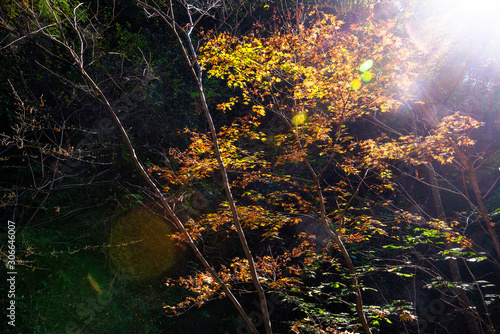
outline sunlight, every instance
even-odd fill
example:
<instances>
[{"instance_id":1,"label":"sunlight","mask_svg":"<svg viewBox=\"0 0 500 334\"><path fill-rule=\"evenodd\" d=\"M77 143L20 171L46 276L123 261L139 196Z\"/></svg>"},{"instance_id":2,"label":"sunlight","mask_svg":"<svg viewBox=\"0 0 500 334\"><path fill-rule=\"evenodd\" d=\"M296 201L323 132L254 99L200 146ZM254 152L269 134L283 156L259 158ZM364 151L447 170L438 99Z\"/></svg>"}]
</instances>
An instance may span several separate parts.
<instances>
[{"instance_id":1,"label":"sunlight","mask_svg":"<svg viewBox=\"0 0 500 334\"><path fill-rule=\"evenodd\" d=\"M499 16L500 4L498 0L444 0L440 1L428 1L419 8L415 20L407 26L409 34L420 49L426 53L433 52L437 56L452 51L478 52L485 56L496 56L500 54L500 28L497 21Z\"/></svg>"}]
</instances>

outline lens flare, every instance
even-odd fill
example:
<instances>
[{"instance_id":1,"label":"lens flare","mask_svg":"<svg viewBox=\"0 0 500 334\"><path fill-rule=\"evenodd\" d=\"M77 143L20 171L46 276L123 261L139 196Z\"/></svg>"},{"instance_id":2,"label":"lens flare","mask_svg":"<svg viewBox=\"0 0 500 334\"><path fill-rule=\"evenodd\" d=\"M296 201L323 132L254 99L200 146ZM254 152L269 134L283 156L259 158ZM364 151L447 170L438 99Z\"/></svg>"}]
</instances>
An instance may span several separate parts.
<instances>
[{"instance_id":1,"label":"lens flare","mask_svg":"<svg viewBox=\"0 0 500 334\"><path fill-rule=\"evenodd\" d=\"M143 279L159 276L168 269L176 265L178 260L182 257L182 253L169 236L172 233L170 228L165 220L146 209L137 209L114 223L111 234L111 244L110 255L115 265L120 268L131 268L134 274L135 278Z\"/></svg>"},{"instance_id":2,"label":"lens flare","mask_svg":"<svg viewBox=\"0 0 500 334\"><path fill-rule=\"evenodd\" d=\"M374 63L373 60L367 60L361 65L359 70L362 72L364 72L368 71L372 68Z\"/></svg>"},{"instance_id":3,"label":"lens flare","mask_svg":"<svg viewBox=\"0 0 500 334\"><path fill-rule=\"evenodd\" d=\"M307 114L304 112L298 112L292 119L292 121L291 121L294 126L298 126L304 123L307 119Z\"/></svg>"},{"instance_id":4,"label":"lens flare","mask_svg":"<svg viewBox=\"0 0 500 334\"><path fill-rule=\"evenodd\" d=\"M99 285L95 279L89 274L87 275L87 279L88 279L90 284L94 290L98 292L100 294L102 294L102 291Z\"/></svg>"},{"instance_id":5,"label":"lens flare","mask_svg":"<svg viewBox=\"0 0 500 334\"><path fill-rule=\"evenodd\" d=\"M359 90L361 88L362 84L361 80L357 79L356 79L351 82L351 88L354 90Z\"/></svg>"},{"instance_id":6,"label":"lens flare","mask_svg":"<svg viewBox=\"0 0 500 334\"><path fill-rule=\"evenodd\" d=\"M476 54L488 57L497 57L500 53L500 27L498 23L498 14L500 10L500 2L496 0L441 0L439 1L422 1L417 6L417 13L412 21L407 22L406 26L408 33L414 42L421 50L438 58L448 54L456 52Z\"/></svg>"},{"instance_id":7,"label":"lens flare","mask_svg":"<svg viewBox=\"0 0 500 334\"><path fill-rule=\"evenodd\" d=\"M373 79L373 73L372 73L368 71L367 71L363 73L361 77L363 81L368 83L369 82Z\"/></svg>"}]
</instances>

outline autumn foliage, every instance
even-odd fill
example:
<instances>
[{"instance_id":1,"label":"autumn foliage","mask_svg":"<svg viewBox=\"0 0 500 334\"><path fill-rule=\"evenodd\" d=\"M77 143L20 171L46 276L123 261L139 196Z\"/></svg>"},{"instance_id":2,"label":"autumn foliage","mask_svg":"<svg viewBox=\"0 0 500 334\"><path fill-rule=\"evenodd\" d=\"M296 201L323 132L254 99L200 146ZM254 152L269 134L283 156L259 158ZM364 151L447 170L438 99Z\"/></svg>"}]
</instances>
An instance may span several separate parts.
<instances>
[{"instance_id":1,"label":"autumn foliage","mask_svg":"<svg viewBox=\"0 0 500 334\"><path fill-rule=\"evenodd\" d=\"M434 56L414 45L402 20L379 14L391 2L338 1L346 8L361 7L356 13L329 6L296 6L294 10L277 8L294 1L132 1L141 13L141 24L152 23L143 34L130 24L114 22L121 14L113 8L76 4L63 0L46 0L42 6L38 1L7 1L12 7L9 20L1 23L13 35L5 39L15 55L19 44L29 41L46 52L44 71L67 84L64 92L54 88L51 100L29 93L42 106L30 109L13 87L18 111L7 113L14 120L8 134L0 133L5 151L18 150L17 163L30 165L23 172L28 183L25 208L33 209L20 233L27 229L39 211L46 211L52 186L69 175L76 177L80 163L89 163L89 182L77 182L83 188L106 173L97 167L123 163L131 166L126 176L117 176L126 206L111 189L107 201L120 205L124 217L110 225L110 264L134 269L136 282L156 276L170 298L163 306L168 316L180 316L192 308L210 309L210 305L232 303L228 323L239 317L238 331L242 328L250 332L335 333L425 333L426 304L436 300L443 304L443 323L450 324L463 315L470 333L494 332L490 305L498 305L498 294L488 293L500 253L495 224L484 200L499 187L500 175L491 185L480 188L477 176L482 167L497 165L499 150L489 156L489 144L481 143L480 131L488 125L476 114L455 108L437 108L431 94L418 89ZM445 211L441 194L449 191L469 207ZM244 10L273 19L239 27ZM3 198L18 208L17 182ZM87 280L94 291L104 295L103 288L89 272ZM95 125L79 113L95 107ZM52 118L50 103L62 108L61 119ZM27 23L27 36L16 32L21 18ZM80 127L69 126L69 118L79 114ZM107 158L93 152L98 145L106 147ZM61 220L66 209L57 204L55 212ZM152 213L138 214L137 205L142 205ZM490 261L476 273L474 263ZM166 279L157 277L169 270L176 273ZM49 189L42 201L37 193L44 188ZM154 265L142 260L152 253ZM186 267L174 268L185 259ZM403 0L397 6L412 7ZM129 194L132 186L141 194ZM94 134L98 141L86 140Z\"/></svg>"},{"instance_id":2,"label":"autumn foliage","mask_svg":"<svg viewBox=\"0 0 500 334\"><path fill-rule=\"evenodd\" d=\"M293 332L337 332L357 329L357 321L349 315L349 305L355 304L344 262L340 256L339 246L326 230L345 244L354 261L361 286L388 274L402 278L414 276L408 269L419 267L390 250L415 249L422 243L439 243L462 247L471 246L470 241L452 228L453 224L438 220L428 220L400 209L389 199L396 188L389 162L396 160L412 165L425 164L434 159L446 164L455 156L448 141L456 140L459 146L474 145L467 133L481 124L468 117L456 114L443 119L432 136L422 137L412 135L390 136L376 125L371 133L358 138L350 128L357 123L372 120L377 125L377 115L397 111L412 79L417 75L410 57L411 47L402 41L394 22L370 19L362 24L348 26L334 16L312 11L301 16L301 24L260 34L258 29L246 36L237 37L227 33L208 33L199 54L199 60L209 76L219 78L234 90L234 96L217 106L218 112L228 112L233 109L246 110L248 114L221 128L218 135L223 159L230 174L241 220L256 256L256 264L260 279L268 292L278 294L286 304L301 309L305 317L289 323ZM192 185L209 185L218 168L210 139L204 133L191 129L184 132L192 138L188 150L171 149L170 158L175 167L156 166L149 170L165 179L165 190L187 189ZM226 202L221 202L216 212L191 219L187 226L194 238L209 251L234 244L234 228ZM180 304L167 306L167 310L175 314L224 295L206 272L200 271L195 275L177 280L170 279L167 284L182 286L194 294ZM247 262L236 252L233 259L220 262L219 276L233 289L245 292L250 279ZM406 303L393 301L394 305L364 307L371 325L379 326L380 320L414 321L416 317ZM182 243L182 235L173 237Z\"/></svg>"}]
</instances>

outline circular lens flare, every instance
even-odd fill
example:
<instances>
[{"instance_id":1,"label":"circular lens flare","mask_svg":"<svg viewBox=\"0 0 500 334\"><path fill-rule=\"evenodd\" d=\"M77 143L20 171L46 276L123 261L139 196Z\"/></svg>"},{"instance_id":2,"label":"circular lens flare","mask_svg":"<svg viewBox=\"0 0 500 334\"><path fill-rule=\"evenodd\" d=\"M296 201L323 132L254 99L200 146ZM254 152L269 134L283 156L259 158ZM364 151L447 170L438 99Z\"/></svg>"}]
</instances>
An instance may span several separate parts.
<instances>
[{"instance_id":1,"label":"circular lens flare","mask_svg":"<svg viewBox=\"0 0 500 334\"><path fill-rule=\"evenodd\" d=\"M137 209L114 223L111 234L111 244L110 255L117 267L122 268L131 268L135 278L144 279L159 276L168 269L174 266L182 255L172 240L169 236L172 232L166 221L162 218L145 209Z\"/></svg>"},{"instance_id":2,"label":"circular lens flare","mask_svg":"<svg viewBox=\"0 0 500 334\"><path fill-rule=\"evenodd\" d=\"M298 126L304 123L307 119L307 114L304 112L298 112L292 119L292 121L291 121L294 126Z\"/></svg>"},{"instance_id":3,"label":"circular lens flare","mask_svg":"<svg viewBox=\"0 0 500 334\"><path fill-rule=\"evenodd\" d=\"M373 79L373 73L372 73L368 71L366 72L364 72L361 77L363 81L368 83L369 82Z\"/></svg>"},{"instance_id":4,"label":"circular lens flare","mask_svg":"<svg viewBox=\"0 0 500 334\"><path fill-rule=\"evenodd\" d=\"M373 60L368 60L364 62L360 67L360 71L363 72L369 71L373 66L374 63Z\"/></svg>"},{"instance_id":5,"label":"circular lens flare","mask_svg":"<svg viewBox=\"0 0 500 334\"><path fill-rule=\"evenodd\" d=\"M361 80L357 79L356 79L351 82L351 88L354 90L359 90L361 88L362 84Z\"/></svg>"}]
</instances>

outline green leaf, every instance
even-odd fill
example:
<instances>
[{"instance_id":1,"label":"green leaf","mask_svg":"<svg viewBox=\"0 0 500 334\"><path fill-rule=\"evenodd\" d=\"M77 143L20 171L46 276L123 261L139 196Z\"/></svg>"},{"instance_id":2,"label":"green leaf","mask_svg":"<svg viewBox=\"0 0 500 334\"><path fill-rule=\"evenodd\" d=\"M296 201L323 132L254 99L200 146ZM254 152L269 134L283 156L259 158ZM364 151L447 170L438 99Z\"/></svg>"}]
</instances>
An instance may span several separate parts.
<instances>
[{"instance_id":1,"label":"green leaf","mask_svg":"<svg viewBox=\"0 0 500 334\"><path fill-rule=\"evenodd\" d=\"M388 245L383 246L384 249L398 249L402 248L402 246Z\"/></svg>"}]
</instances>

